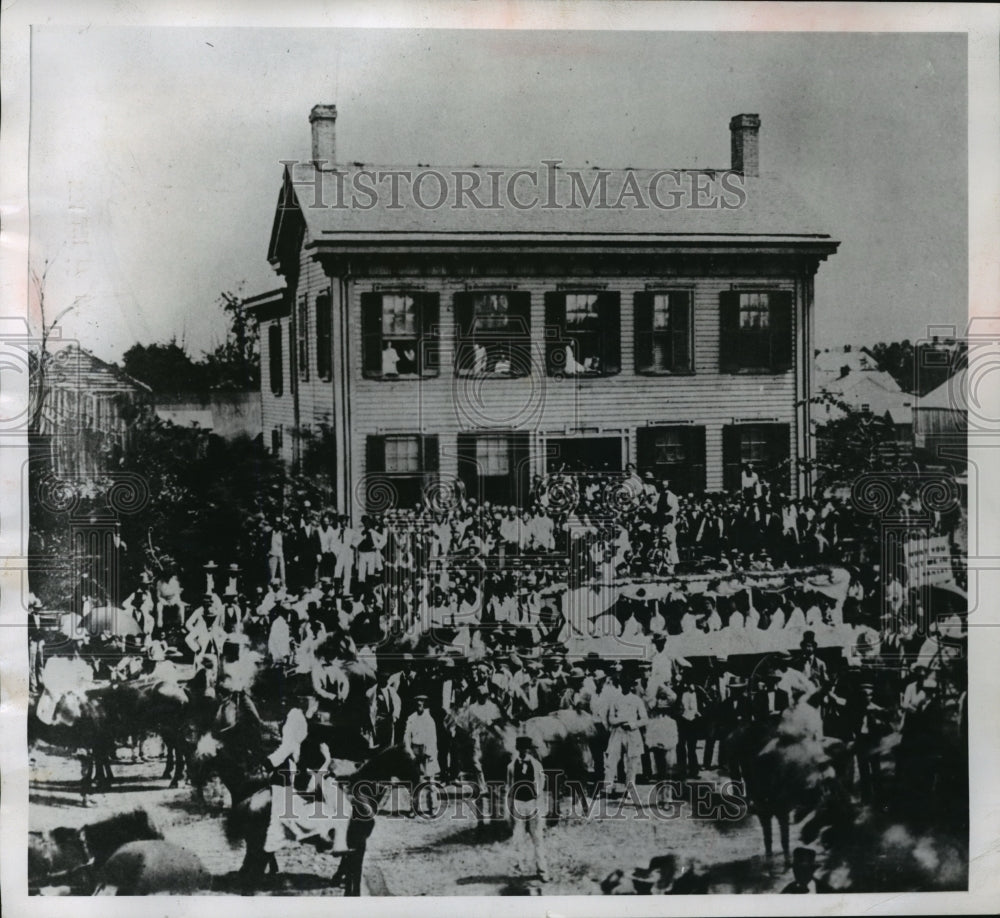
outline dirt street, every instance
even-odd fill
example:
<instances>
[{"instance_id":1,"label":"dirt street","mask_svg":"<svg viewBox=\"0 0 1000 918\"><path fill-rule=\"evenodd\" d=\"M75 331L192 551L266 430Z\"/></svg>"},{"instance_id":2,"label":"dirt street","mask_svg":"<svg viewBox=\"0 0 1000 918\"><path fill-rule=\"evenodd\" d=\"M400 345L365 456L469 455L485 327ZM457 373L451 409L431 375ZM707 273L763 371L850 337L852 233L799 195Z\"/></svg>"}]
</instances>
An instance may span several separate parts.
<instances>
[{"instance_id":1,"label":"dirt street","mask_svg":"<svg viewBox=\"0 0 1000 918\"><path fill-rule=\"evenodd\" d=\"M568 815L544 832L550 879L544 883L515 870L516 853L504 827L496 826L479 835L472 808L465 800L448 799L438 818L407 817L408 797L403 789L386 800L369 843L364 870L365 895L446 895L601 894L597 883L617 867L629 874L637 867L645 867L652 856L674 853L682 864L692 859L702 866L725 865L726 884L713 886L715 891L777 892L792 878L777 859L773 869L764 861L760 829L753 817L735 821L693 817L691 802L660 805L658 817L652 807L614 801L603 818ZM81 826L115 813L145 807L167 839L198 854L213 877L214 892L239 892L236 874L244 852L227 844L223 830L224 810L221 797L208 792L204 803L196 800L189 784L170 791L161 776L164 761L157 757L143 763L131 763L128 752L121 749L115 770L118 781L110 792L94 795L94 805L83 808L78 790L80 761L60 751L40 747L35 753L30 792L32 830L42 830L60 826ZM338 860L304 845L279 851L280 881L258 891L266 895L342 895L327 884ZM530 843L524 852L525 863L533 869ZM159 752L154 741L144 750L153 756ZM640 796L647 798L650 788L639 788ZM707 781L719 777L710 771ZM390 812L394 801L400 811Z\"/></svg>"}]
</instances>

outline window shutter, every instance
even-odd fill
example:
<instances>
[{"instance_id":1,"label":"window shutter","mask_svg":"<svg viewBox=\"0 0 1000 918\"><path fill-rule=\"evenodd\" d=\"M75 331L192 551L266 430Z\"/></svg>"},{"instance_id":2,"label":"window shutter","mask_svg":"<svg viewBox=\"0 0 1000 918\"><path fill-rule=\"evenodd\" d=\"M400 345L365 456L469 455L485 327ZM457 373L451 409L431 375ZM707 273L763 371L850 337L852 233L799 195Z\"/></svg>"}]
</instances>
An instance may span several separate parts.
<instances>
[{"instance_id":1,"label":"window shutter","mask_svg":"<svg viewBox=\"0 0 1000 918\"><path fill-rule=\"evenodd\" d=\"M767 427L768 452L772 468L773 481L781 490L787 493L789 486L789 475L790 469L787 463L790 457L790 426L786 424L772 424Z\"/></svg>"},{"instance_id":2,"label":"window shutter","mask_svg":"<svg viewBox=\"0 0 1000 918\"><path fill-rule=\"evenodd\" d=\"M472 294L468 292L456 292L453 298L454 321L456 328L455 334L454 357L456 371L461 370L471 370L473 366L473 352L469 340L472 333L473 315L473 303Z\"/></svg>"},{"instance_id":3,"label":"window shutter","mask_svg":"<svg viewBox=\"0 0 1000 918\"><path fill-rule=\"evenodd\" d=\"M439 464L439 448L437 435L422 436L422 468L425 487L433 484L438 480Z\"/></svg>"},{"instance_id":4,"label":"window shutter","mask_svg":"<svg viewBox=\"0 0 1000 918\"><path fill-rule=\"evenodd\" d=\"M565 349L567 345L567 340L565 334L565 293L550 291L545 293L545 328L544 333L547 376L562 376L565 368Z\"/></svg>"},{"instance_id":5,"label":"window shutter","mask_svg":"<svg viewBox=\"0 0 1000 918\"><path fill-rule=\"evenodd\" d=\"M283 375L282 340L280 323L275 322L269 326L268 333L269 363L269 380L272 393L276 396L281 396L283 391Z\"/></svg>"},{"instance_id":6,"label":"window shutter","mask_svg":"<svg viewBox=\"0 0 1000 918\"><path fill-rule=\"evenodd\" d=\"M371 510L373 503L378 503L382 493L382 488L385 483L383 478L385 470L385 436L368 435L366 439L365 497L366 509Z\"/></svg>"},{"instance_id":7,"label":"window shutter","mask_svg":"<svg viewBox=\"0 0 1000 918\"><path fill-rule=\"evenodd\" d=\"M323 293L316 298L316 353L317 373L320 378L328 381L332 376L332 338L331 333L332 327L331 296L327 293Z\"/></svg>"},{"instance_id":8,"label":"window shutter","mask_svg":"<svg viewBox=\"0 0 1000 918\"><path fill-rule=\"evenodd\" d=\"M372 292L361 293L361 316L363 347L362 354L362 365L363 375L367 377L381 377L382 373L381 358L382 347L381 343L382 301L381 294Z\"/></svg>"},{"instance_id":9,"label":"window shutter","mask_svg":"<svg viewBox=\"0 0 1000 918\"><path fill-rule=\"evenodd\" d=\"M784 372L792 367L794 350L793 339L793 295L791 291L772 291L769 296L771 345L771 369L775 372Z\"/></svg>"},{"instance_id":10,"label":"window shutter","mask_svg":"<svg viewBox=\"0 0 1000 918\"><path fill-rule=\"evenodd\" d=\"M690 470L688 477L688 490L697 493L704 491L706 483L706 431L704 426L692 426L688 432L688 458Z\"/></svg>"},{"instance_id":11,"label":"window shutter","mask_svg":"<svg viewBox=\"0 0 1000 918\"><path fill-rule=\"evenodd\" d=\"M739 488L741 479L740 468L740 446L741 440L739 427L735 425L723 426L722 432L723 438L723 487L727 490L735 490Z\"/></svg>"},{"instance_id":12,"label":"window shutter","mask_svg":"<svg viewBox=\"0 0 1000 918\"><path fill-rule=\"evenodd\" d=\"M532 366L530 322L531 297L529 292L516 291L508 294L509 310L512 321L511 347L511 368L513 376L525 376L530 375Z\"/></svg>"},{"instance_id":13,"label":"window shutter","mask_svg":"<svg viewBox=\"0 0 1000 918\"><path fill-rule=\"evenodd\" d=\"M636 433L637 459L637 465L640 471L655 471L655 441L656 429L649 427L638 427Z\"/></svg>"},{"instance_id":14,"label":"window shutter","mask_svg":"<svg viewBox=\"0 0 1000 918\"><path fill-rule=\"evenodd\" d=\"M476 454L476 439L474 434L468 433L459 433L457 437L458 475L464 486L467 497L473 499L479 499L479 473Z\"/></svg>"},{"instance_id":15,"label":"window shutter","mask_svg":"<svg viewBox=\"0 0 1000 918\"><path fill-rule=\"evenodd\" d=\"M293 320L290 317L288 327L289 376L289 392L294 395L297 390L297 344L295 336L295 329Z\"/></svg>"},{"instance_id":16,"label":"window shutter","mask_svg":"<svg viewBox=\"0 0 1000 918\"><path fill-rule=\"evenodd\" d=\"M676 372L689 372L693 369L692 356L692 339L691 330L692 314L692 299L690 293L685 292L671 293L670 310L672 361L672 369Z\"/></svg>"},{"instance_id":17,"label":"window shutter","mask_svg":"<svg viewBox=\"0 0 1000 918\"><path fill-rule=\"evenodd\" d=\"M509 451L510 495L512 503L522 507L526 504L529 494L529 474L530 468L529 435L527 431L515 431L509 435Z\"/></svg>"},{"instance_id":18,"label":"window shutter","mask_svg":"<svg viewBox=\"0 0 1000 918\"><path fill-rule=\"evenodd\" d=\"M646 292L637 292L634 296L633 306L634 354L635 369L637 373L647 372L652 369L653 359L652 333L653 325L653 294Z\"/></svg>"},{"instance_id":19,"label":"window shutter","mask_svg":"<svg viewBox=\"0 0 1000 918\"><path fill-rule=\"evenodd\" d=\"M601 346L602 372L606 375L618 374L621 368L620 345L621 341L620 294L615 291L601 294L598 298L597 303L601 326Z\"/></svg>"},{"instance_id":20,"label":"window shutter","mask_svg":"<svg viewBox=\"0 0 1000 918\"><path fill-rule=\"evenodd\" d=\"M418 359L419 363L419 372L426 376L437 376L440 366L440 359L438 343L438 330L440 318L439 297L438 293L429 293L421 296L419 305L421 324L420 328L422 337Z\"/></svg>"},{"instance_id":21,"label":"window shutter","mask_svg":"<svg viewBox=\"0 0 1000 918\"><path fill-rule=\"evenodd\" d=\"M719 367L721 373L735 373L739 368L739 291L729 290L720 292L719 354Z\"/></svg>"}]
</instances>

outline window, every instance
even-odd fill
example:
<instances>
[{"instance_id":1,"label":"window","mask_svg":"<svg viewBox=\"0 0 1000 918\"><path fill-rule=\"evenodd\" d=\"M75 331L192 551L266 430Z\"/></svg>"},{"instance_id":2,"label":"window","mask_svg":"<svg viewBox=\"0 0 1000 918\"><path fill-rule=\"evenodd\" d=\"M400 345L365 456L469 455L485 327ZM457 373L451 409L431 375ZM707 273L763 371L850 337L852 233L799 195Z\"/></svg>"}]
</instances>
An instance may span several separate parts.
<instances>
[{"instance_id":1,"label":"window","mask_svg":"<svg viewBox=\"0 0 1000 918\"><path fill-rule=\"evenodd\" d=\"M508 377L529 375L531 371L530 330L530 294L513 291L499 292L468 292L455 295L455 313L457 326L456 351L456 374L463 375Z\"/></svg>"},{"instance_id":2,"label":"window","mask_svg":"<svg viewBox=\"0 0 1000 918\"><path fill-rule=\"evenodd\" d=\"M692 425L642 427L637 429L637 467L642 474L651 473L657 481L669 481L671 489L676 493L690 493L703 491L705 487L705 427Z\"/></svg>"},{"instance_id":3,"label":"window","mask_svg":"<svg viewBox=\"0 0 1000 918\"><path fill-rule=\"evenodd\" d=\"M385 438L385 454L384 471L388 473L414 473L420 471L420 439L416 436L395 436Z\"/></svg>"},{"instance_id":4,"label":"window","mask_svg":"<svg viewBox=\"0 0 1000 918\"><path fill-rule=\"evenodd\" d=\"M422 502L425 485L436 479L438 470L438 437L406 434L381 436L368 436L366 445L367 457L365 484L365 503L369 512L378 512L395 507L412 508Z\"/></svg>"},{"instance_id":5,"label":"window","mask_svg":"<svg viewBox=\"0 0 1000 918\"><path fill-rule=\"evenodd\" d=\"M271 450L274 455L280 454L283 444L283 440L282 427L280 426L271 429Z\"/></svg>"},{"instance_id":6,"label":"window","mask_svg":"<svg viewBox=\"0 0 1000 918\"><path fill-rule=\"evenodd\" d=\"M507 437L490 435L479 437L476 442L476 459L480 474L485 476L508 475L510 467L510 459Z\"/></svg>"},{"instance_id":7,"label":"window","mask_svg":"<svg viewBox=\"0 0 1000 918\"><path fill-rule=\"evenodd\" d=\"M729 290L720 294L720 367L723 372L736 373L745 370L764 372L783 372L791 368L793 351L792 328L792 294L788 291L751 291Z\"/></svg>"},{"instance_id":8,"label":"window","mask_svg":"<svg viewBox=\"0 0 1000 918\"><path fill-rule=\"evenodd\" d=\"M740 488L741 476L744 465L750 464L763 482L767 482L782 492L787 492L789 484L790 428L788 424L770 423L766 424L740 424L723 427L724 486L730 491Z\"/></svg>"},{"instance_id":9,"label":"window","mask_svg":"<svg viewBox=\"0 0 1000 918\"><path fill-rule=\"evenodd\" d=\"M546 350L547 371L550 376L604 376L620 372L620 309L618 293L564 292L550 292L545 295Z\"/></svg>"},{"instance_id":10,"label":"window","mask_svg":"<svg viewBox=\"0 0 1000 918\"><path fill-rule=\"evenodd\" d=\"M507 432L459 433L458 438L458 473L469 498L497 505L523 505L527 498L529 483L529 436L526 431Z\"/></svg>"},{"instance_id":11,"label":"window","mask_svg":"<svg viewBox=\"0 0 1000 918\"><path fill-rule=\"evenodd\" d=\"M302 381L309 381L308 328L308 298L304 295L299 298L297 318L297 362L298 378Z\"/></svg>"},{"instance_id":12,"label":"window","mask_svg":"<svg viewBox=\"0 0 1000 918\"><path fill-rule=\"evenodd\" d=\"M329 381L332 377L332 321L331 298L329 294L320 294L316 300L316 363L317 373L321 380Z\"/></svg>"},{"instance_id":13,"label":"window","mask_svg":"<svg viewBox=\"0 0 1000 918\"><path fill-rule=\"evenodd\" d=\"M281 326L279 322L273 322L268 329L269 383L272 394L276 396L281 396L283 392L283 366Z\"/></svg>"},{"instance_id":14,"label":"window","mask_svg":"<svg viewBox=\"0 0 1000 918\"><path fill-rule=\"evenodd\" d=\"M662 373L677 374L692 373L694 368L693 352L692 293L688 289L656 292L636 293L634 302L635 369L637 373L649 374Z\"/></svg>"},{"instance_id":15,"label":"window","mask_svg":"<svg viewBox=\"0 0 1000 918\"><path fill-rule=\"evenodd\" d=\"M373 292L362 294L361 301L364 343L363 370L365 377L394 379L438 375L438 356L436 343L439 309L439 295L410 292L382 293Z\"/></svg>"}]
</instances>

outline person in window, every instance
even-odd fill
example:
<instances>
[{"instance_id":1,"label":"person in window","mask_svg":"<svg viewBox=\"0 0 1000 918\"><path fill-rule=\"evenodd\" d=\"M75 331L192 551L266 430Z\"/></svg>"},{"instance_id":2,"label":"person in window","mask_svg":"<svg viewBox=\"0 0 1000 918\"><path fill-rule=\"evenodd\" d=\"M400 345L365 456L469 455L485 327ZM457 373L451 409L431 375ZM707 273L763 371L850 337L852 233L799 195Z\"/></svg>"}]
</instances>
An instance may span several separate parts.
<instances>
[{"instance_id":1,"label":"person in window","mask_svg":"<svg viewBox=\"0 0 1000 918\"><path fill-rule=\"evenodd\" d=\"M415 375L417 371L416 349L412 348L404 348L398 362L398 371L399 375Z\"/></svg>"},{"instance_id":2,"label":"person in window","mask_svg":"<svg viewBox=\"0 0 1000 918\"><path fill-rule=\"evenodd\" d=\"M760 495L760 478L750 462L743 465L741 477L741 489L742 493L745 498L752 499Z\"/></svg>"},{"instance_id":3,"label":"person in window","mask_svg":"<svg viewBox=\"0 0 1000 918\"><path fill-rule=\"evenodd\" d=\"M485 346L478 342L474 345L473 352L472 371L476 374L483 374L487 372L488 364L488 353Z\"/></svg>"},{"instance_id":4,"label":"person in window","mask_svg":"<svg viewBox=\"0 0 1000 918\"><path fill-rule=\"evenodd\" d=\"M500 353L497 359L494 369L494 374L500 376L507 376L511 375L512 367L509 351L505 350Z\"/></svg>"},{"instance_id":5,"label":"person in window","mask_svg":"<svg viewBox=\"0 0 1000 918\"><path fill-rule=\"evenodd\" d=\"M576 375L580 375L588 371L585 364L578 363L575 358L573 344L568 342L565 349L565 361L564 374L568 376Z\"/></svg>"},{"instance_id":6,"label":"person in window","mask_svg":"<svg viewBox=\"0 0 1000 918\"><path fill-rule=\"evenodd\" d=\"M386 341L382 354L382 376L398 376L397 368L400 360L399 355L391 341Z\"/></svg>"}]
</instances>

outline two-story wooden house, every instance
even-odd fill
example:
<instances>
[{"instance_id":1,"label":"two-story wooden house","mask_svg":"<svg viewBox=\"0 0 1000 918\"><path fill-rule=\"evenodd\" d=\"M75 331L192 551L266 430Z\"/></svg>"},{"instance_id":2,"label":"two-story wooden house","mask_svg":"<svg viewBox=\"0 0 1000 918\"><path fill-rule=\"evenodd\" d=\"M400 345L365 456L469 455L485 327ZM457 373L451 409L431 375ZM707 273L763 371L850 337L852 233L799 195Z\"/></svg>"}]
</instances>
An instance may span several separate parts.
<instances>
[{"instance_id":1,"label":"two-story wooden house","mask_svg":"<svg viewBox=\"0 0 1000 918\"><path fill-rule=\"evenodd\" d=\"M268 257L286 286L247 301L261 321L262 427L273 449L294 462L300 447L299 431L327 424L334 432L338 505L354 517L368 507L415 504L429 485L461 482L469 495L501 503L519 503L532 476L559 468L619 471L631 462L685 492L737 487L742 462L796 491L806 486L798 461L811 455L809 431L814 275L839 244L812 222L804 205L779 179L758 170L758 116L742 114L731 119L732 168L712 170L571 169L550 160L535 167L404 168L338 163L334 142L336 109L317 105L312 111L313 162L286 163Z\"/></svg>"}]
</instances>

